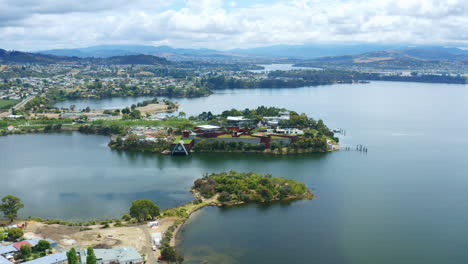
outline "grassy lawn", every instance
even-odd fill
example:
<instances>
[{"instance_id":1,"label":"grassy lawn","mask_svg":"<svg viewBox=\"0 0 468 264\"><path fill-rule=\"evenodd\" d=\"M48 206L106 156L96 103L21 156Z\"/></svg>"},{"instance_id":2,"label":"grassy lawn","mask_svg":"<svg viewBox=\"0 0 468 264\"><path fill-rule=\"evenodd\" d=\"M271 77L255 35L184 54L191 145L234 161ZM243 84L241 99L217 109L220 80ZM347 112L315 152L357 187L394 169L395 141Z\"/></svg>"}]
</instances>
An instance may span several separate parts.
<instances>
[{"instance_id":1,"label":"grassy lawn","mask_svg":"<svg viewBox=\"0 0 468 264\"><path fill-rule=\"evenodd\" d=\"M183 138L181 136L177 136L174 141L173 143L176 144L180 142L182 140L184 141L184 144L190 144L192 141L192 139L181 139Z\"/></svg>"},{"instance_id":2,"label":"grassy lawn","mask_svg":"<svg viewBox=\"0 0 468 264\"><path fill-rule=\"evenodd\" d=\"M8 108L12 107L17 104L18 100L14 100L0 99L0 109L10 109Z\"/></svg>"}]
</instances>

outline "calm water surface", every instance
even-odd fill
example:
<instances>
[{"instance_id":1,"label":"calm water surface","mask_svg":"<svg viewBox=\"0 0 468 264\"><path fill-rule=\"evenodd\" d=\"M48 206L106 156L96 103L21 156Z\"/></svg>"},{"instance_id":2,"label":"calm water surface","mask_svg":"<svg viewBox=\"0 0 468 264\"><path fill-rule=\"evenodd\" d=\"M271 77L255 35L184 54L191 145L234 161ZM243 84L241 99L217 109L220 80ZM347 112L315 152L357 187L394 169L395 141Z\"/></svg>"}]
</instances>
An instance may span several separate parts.
<instances>
[{"instance_id":1,"label":"calm water surface","mask_svg":"<svg viewBox=\"0 0 468 264\"><path fill-rule=\"evenodd\" d=\"M183 240L179 247L189 263L463 263L468 261L467 223L468 219L468 155L466 151L468 144L466 116L468 112L468 85L374 82L369 84L337 85L289 89L226 90L205 98L179 100L183 111L190 115L209 110L218 113L227 108L255 107L259 105L275 105L297 110L325 120L330 127L341 127L347 131L341 142L347 146L362 144L369 148L367 155L352 150L326 154L280 157L228 154L223 155L197 154L187 158L173 158L164 156L117 152L107 149L107 137L63 134L11 136L0 138L0 195L10 193L22 197L26 204L23 215L46 216L77 219L121 215L135 198L151 198L165 208L188 201L192 198L187 191L193 181L203 173L229 170L254 171L287 177L305 182L318 197L313 200L267 206L250 205L226 209L218 208L205 208L186 224L181 235Z\"/></svg>"}]
</instances>

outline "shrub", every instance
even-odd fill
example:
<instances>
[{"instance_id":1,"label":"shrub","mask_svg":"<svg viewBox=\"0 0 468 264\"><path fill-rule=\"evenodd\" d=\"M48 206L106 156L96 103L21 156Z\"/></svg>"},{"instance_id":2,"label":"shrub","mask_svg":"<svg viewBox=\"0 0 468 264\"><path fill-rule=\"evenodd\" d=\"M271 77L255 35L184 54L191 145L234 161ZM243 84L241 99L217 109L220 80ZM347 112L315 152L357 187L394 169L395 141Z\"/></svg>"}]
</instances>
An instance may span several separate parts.
<instances>
[{"instance_id":1,"label":"shrub","mask_svg":"<svg viewBox=\"0 0 468 264\"><path fill-rule=\"evenodd\" d=\"M8 230L8 235L7 235L9 240L15 240L22 237L24 234L23 230L19 228L12 228Z\"/></svg>"}]
</instances>

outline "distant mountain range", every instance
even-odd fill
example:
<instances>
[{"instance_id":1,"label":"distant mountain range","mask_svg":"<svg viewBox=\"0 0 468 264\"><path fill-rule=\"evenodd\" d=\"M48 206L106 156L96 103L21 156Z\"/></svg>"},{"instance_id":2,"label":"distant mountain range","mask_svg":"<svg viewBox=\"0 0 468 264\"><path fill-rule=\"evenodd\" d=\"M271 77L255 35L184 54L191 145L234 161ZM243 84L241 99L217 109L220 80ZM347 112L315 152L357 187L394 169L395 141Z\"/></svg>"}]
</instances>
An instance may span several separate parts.
<instances>
[{"instance_id":1,"label":"distant mountain range","mask_svg":"<svg viewBox=\"0 0 468 264\"><path fill-rule=\"evenodd\" d=\"M106 58L116 56L136 55L143 54L167 58L173 60L185 59L188 60L201 58L250 59L253 57L261 58L294 59L310 59L324 57L348 55L352 55L373 52L379 52L389 50L408 50L414 55L418 56L424 54L425 58L432 56L436 59L448 52L458 56L460 50L456 48L451 48L424 46L394 45L372 44L311 44L309 45L281 45L262 47L247 49L233 49L224 51L209 49L183 49L166 46L126 45L104 45L73 49L58 49L37 51L37 53L60 56L72 56L82 58L90 57L101 58ZM433 55L427 54L429 52L433 53Z\"/></svg>"},{"instance_id":2,"label":"distant mountain range","mask_svg":"<svg viewBox=\"0 0 468 264\"><path fill-rule=\"evenodd\" d=\"M331 56L312 59L297 64L297 66L331 66L357 65L369 67L385 67L389 68L401 66L420 66L424 64L432 64L446 61L449 62L459 62L468 63L468 50L465 50L457 48L448 48L435 46L431 47L427 47L398 49L394 49L364 53L355 55Z\"/></svg>"},{"instance_id":3,"label":"distant mountain range","mask_svg":"<svg viewBox=\"0 0 468 264\"><path fill-rule=\"evenodd\" d=\"M0 60L15 63L83 63L106 64L147 64L152 65L169 64L171 60L178 60L195 61L199 60L224 61L238 61L256 63L262 62L271 63L295 63L302 66L312 66L325 65L329 66L340 65L350 65L381 66L394 65L419 66L437 61L464 62L468 61L468 50L435 46L417 46L413 47L365 44L367 45L312 45L290 46L285 45L248 49L237 49L225 51L221 51L206 49L179 49L166 46L122 45L106 45L75 49L62 49L38 51L34 53L26 52L0 50Z\"/></svg>"},{"instance_id":4,"label":"distant mountain range","mask_svg":"<svg viewBox=\"0 0 468 264\"><path fill-rule=\"evenodd\" d=\"M405 46L367 44L365 45L337 45L318 44L314 45L280 45L246 49L234 49L223 51L208 49L184 49L174 48L167 46L124 45L104 45L73 49L59 49L36 51L39 53L60 56L73 56L82 58L90 57L107 58L105 57L145 54L169 58L189 58L206 57L247 58L252 56L278 58L313 58L327 56L331 56L353 54L390 49L402 48Z\"/></svg>"},{"instance_id":5,"label":"distant mountain range","mask_svg":"<svg viewBox=\"0 0 468 264\"><path fill-rule=\"evenodd\" d=\"M0 62L9 63L16 63L20 64L25 63L51 64L58 63L66 64L67 63L81 63L104 64L108 65L117 64L134 64L157 65L166 65L172 63L163 58L150 55L135 54L122 56L115 56L104 58L82 58L75 56L59 55L55 55L14 51L9 51L0 49Z\"/></svg>"},{"instance_id":6,"label":"distant mountain range","mask_svg":"<svg viewBox=\"0 0 468 264\"><path fill-rule=\"evenodd\" d=\"M180 49L167 46L156 46L134 45L102 45L100 46L94 46L85 48L71 49L58 49L37 51L37 53L61 56L73 56L83 58L89 57L102 58L106 58L116 56L136 55L143 54L161 57L203 57L208 56L212 57L221 56L231 56L231 54L219 51L206 49Z\"/></svg>"}]
</instances>

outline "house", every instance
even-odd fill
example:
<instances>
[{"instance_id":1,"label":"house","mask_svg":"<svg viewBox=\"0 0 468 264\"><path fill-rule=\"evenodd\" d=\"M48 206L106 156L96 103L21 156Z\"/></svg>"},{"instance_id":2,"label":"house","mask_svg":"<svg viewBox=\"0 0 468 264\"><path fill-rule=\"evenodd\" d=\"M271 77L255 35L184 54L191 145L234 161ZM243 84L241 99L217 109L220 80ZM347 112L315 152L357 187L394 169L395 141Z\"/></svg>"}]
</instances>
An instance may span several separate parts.
<instances>
[{"instance_id":1,"label":"house","mask_svg":"<svg viewBox=\"0 0 468 264\"><path fill-rule=\"evenodd\" d=\"M64 252L61 252L49 255L36 259L22 263L23 264L60 264L67 263L67 258L65 250Z\"/></svg>"},{"instance_id":2,"label":"house","mask_svg":"<svg viewBox=\"0 0 468 264\"><path fill-rule=\"evenodd\" d=\"M25 245L29 245L31 247L33 246L27 241L19 241L21 242L17 242L12 245L18 250L22 249L21 248L21 246Z\"/></svg>"},{"instance_id":3,"label":"house","mask_svg":"<svg viewBox=\"0 0 468 264\"><path fill-rule=\"evenodd\" d=\"M50 239L36 238L32 238L34 239L24 240L28 242L29 242L32 247L35 247L39 242L39 241L43 240L47 241L52 245L50 246L54 247L58 245L57 242L54 241Z\"/></svg>"},{"instance_id":4,"label":"house","mask_svg":"<svg viewBox=\"0 0 468 264\"><path fill-rule=\"evenodd\" d=\"M227 119L228 126L246 127L250 126L254 123L253 122L251 119L247 119L242 116L228 116Z\"/></svg>"},{"instance_id":5,"label":"house","mask_svg":"<svg viewBox=\"0 0 468 264\"><path fill-rule=\"evenodd\" d=\"M142 256L138 253L136 249L132 247L118 247L120 248L106 249L93 249L97 260L97 264L142 264L143 260ZM82 264L83 263L86 263L87 252L86 250L82 250L78 253Z\"/></svg>"}]
</instances>

